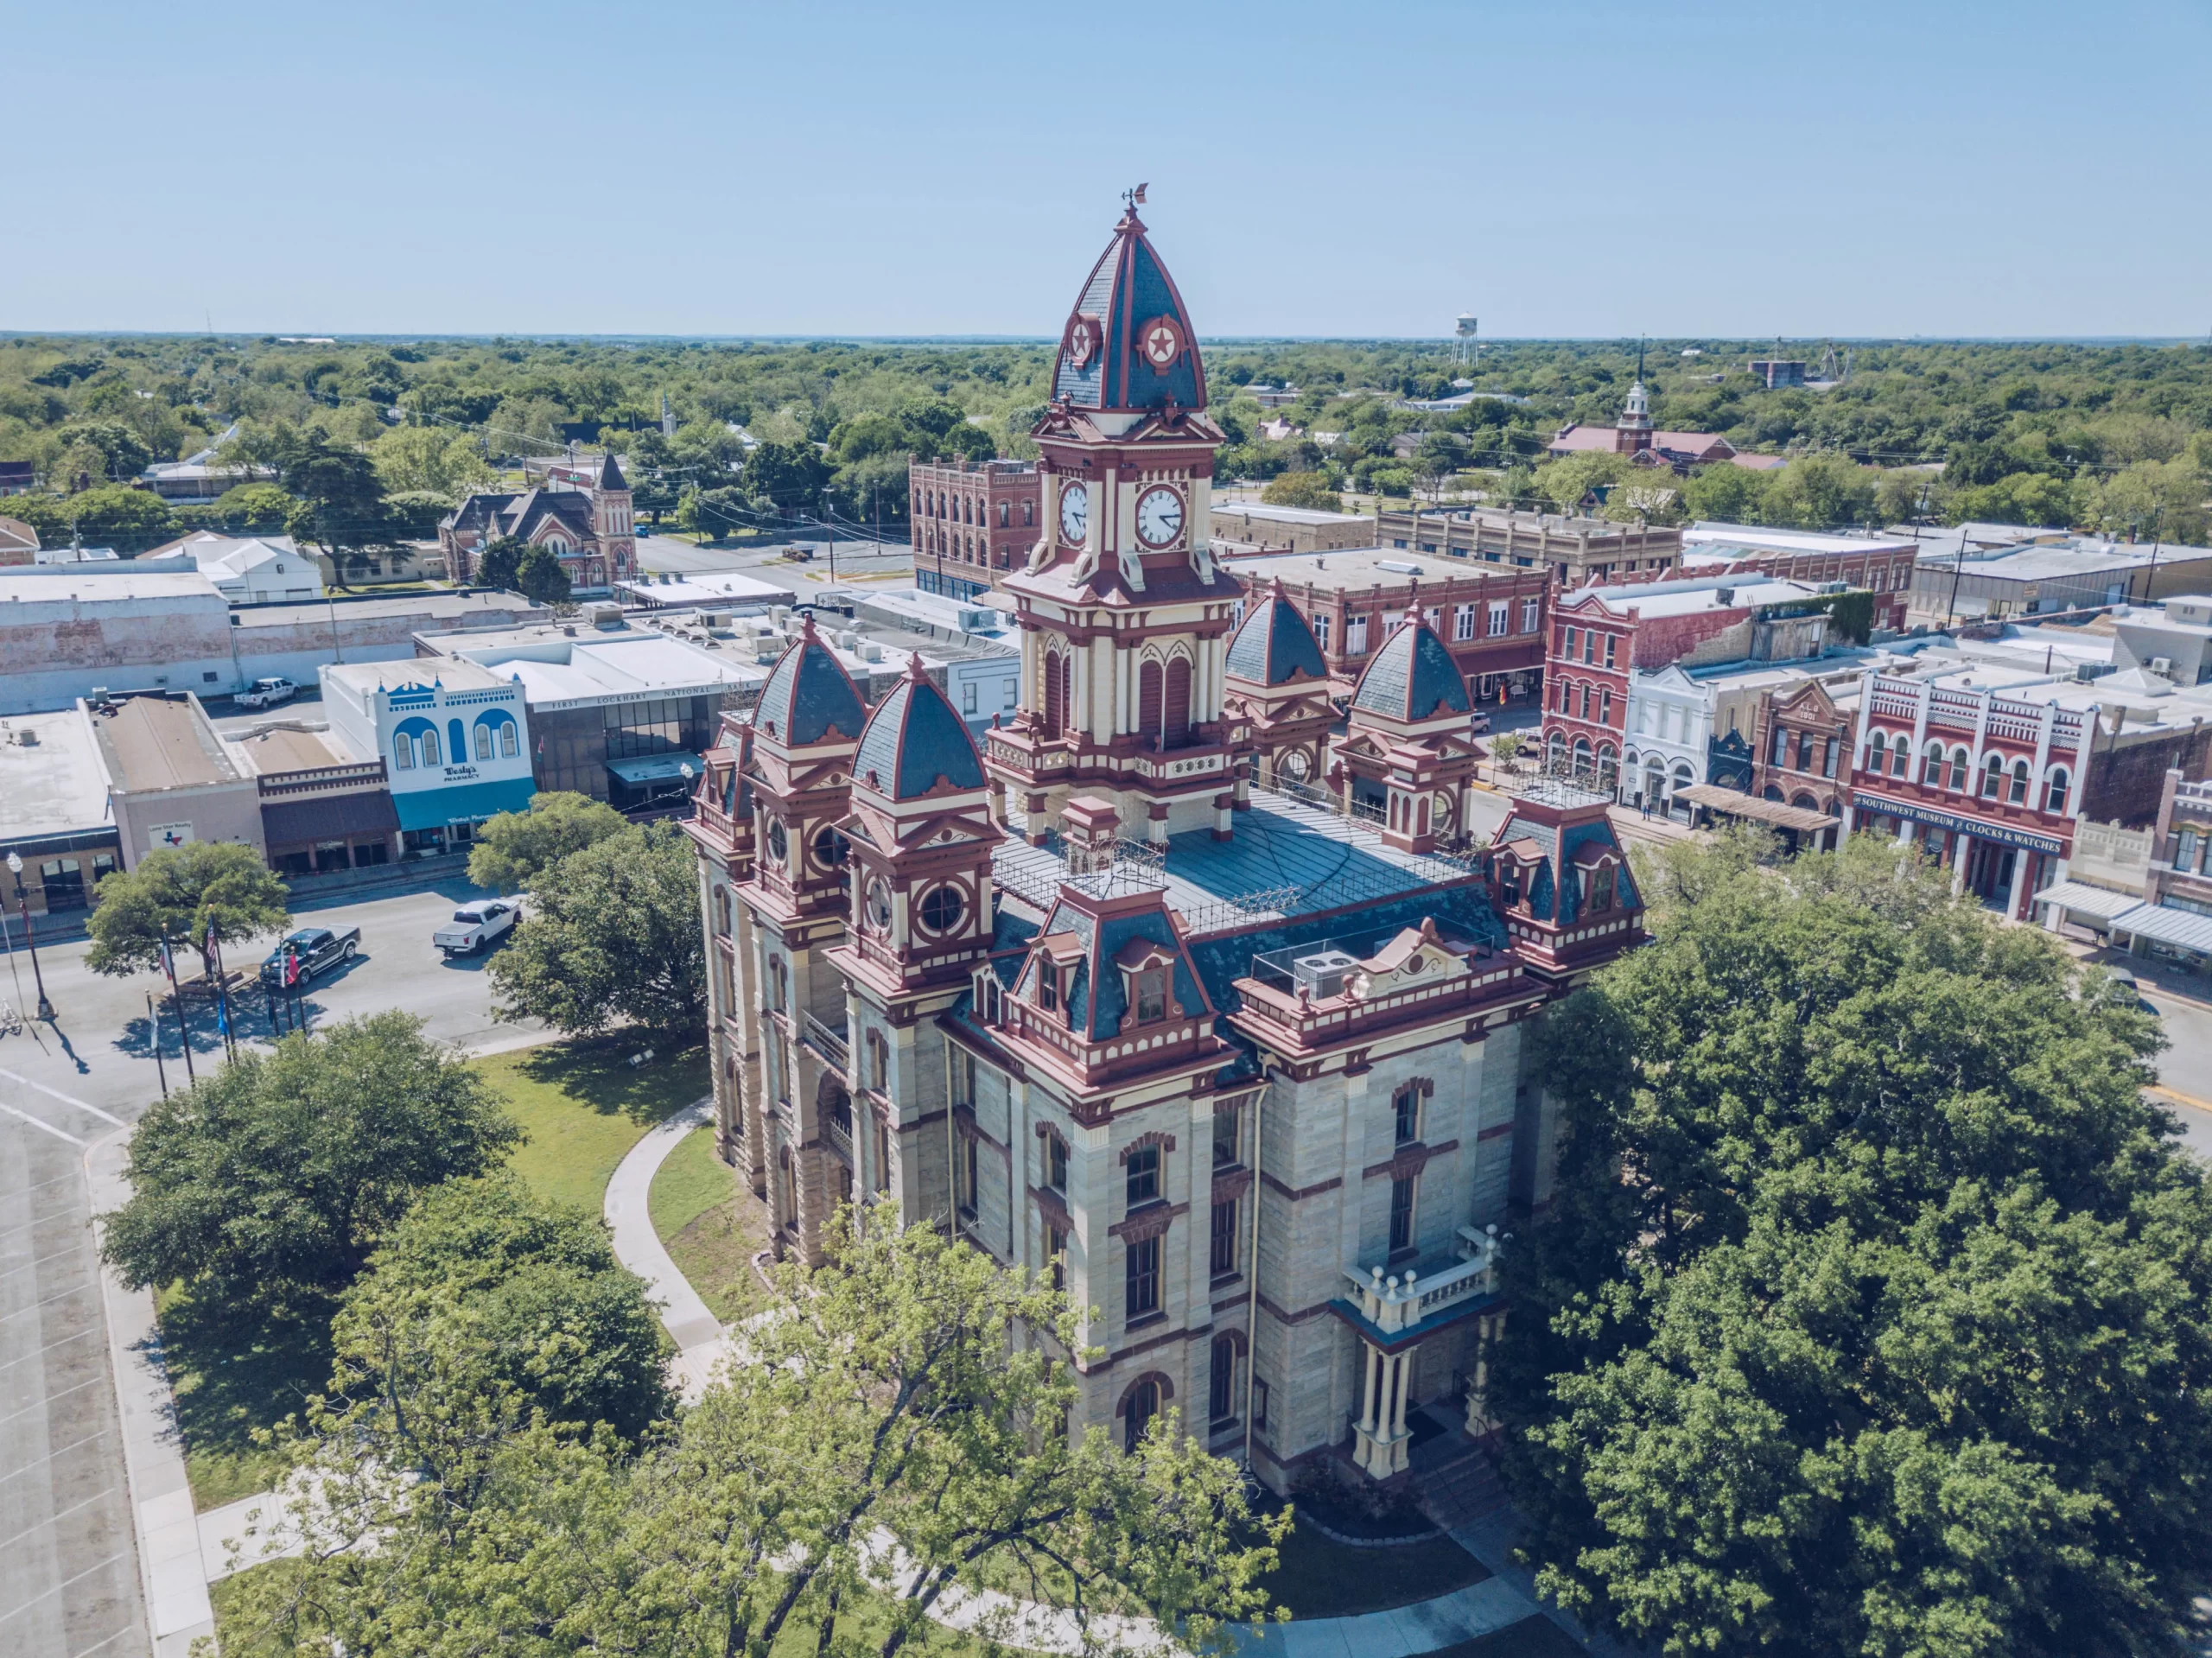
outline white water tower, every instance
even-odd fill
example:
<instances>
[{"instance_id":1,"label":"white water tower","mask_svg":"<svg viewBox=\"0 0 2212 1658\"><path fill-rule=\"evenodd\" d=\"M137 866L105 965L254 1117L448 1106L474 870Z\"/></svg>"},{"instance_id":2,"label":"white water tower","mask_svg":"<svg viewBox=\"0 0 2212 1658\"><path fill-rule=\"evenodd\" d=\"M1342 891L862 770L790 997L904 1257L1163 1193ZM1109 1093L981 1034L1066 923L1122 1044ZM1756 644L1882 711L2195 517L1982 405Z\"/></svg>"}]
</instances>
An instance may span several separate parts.
<instances>
[{"instance_id":1,"label":"white water tower","mask_svg":"<svg viewBox=\"0 0 2212 1658\"><path fill-rule=\"evenodd\" d=\"M1452 343L1452 360L1456 363L1473 363L1478 348L1476 342L1478 319L1472 314L1460 314L1456 320L1455 330Z\"/></svg>"}]
</instances>

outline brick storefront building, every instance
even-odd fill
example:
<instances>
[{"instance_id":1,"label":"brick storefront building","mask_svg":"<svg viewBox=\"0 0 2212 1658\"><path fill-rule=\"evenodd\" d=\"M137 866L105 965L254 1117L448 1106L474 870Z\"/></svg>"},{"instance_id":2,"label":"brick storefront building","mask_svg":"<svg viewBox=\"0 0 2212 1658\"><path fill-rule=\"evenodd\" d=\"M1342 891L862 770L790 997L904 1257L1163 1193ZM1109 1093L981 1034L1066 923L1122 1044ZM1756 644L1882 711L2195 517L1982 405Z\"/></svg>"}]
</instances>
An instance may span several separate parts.
<instances>
[{"instance_id":1,"label":"brick storefront building","mask_svg":"<svg viewBox=\"0 0 2212 1658\"><path fill-rule=\"evenodd\" d=\"M1478 708L1535 694L1544 657L1544 612L1551 588L1539 570L1498 570L1370 549L1302 555L1269 555L1228 560L1226 567L1250 587L1281 581L1285 595L1312 627L1338 695L1345 695L1415 604L1449 651Z\"/></svg>"},{"instance_id":2,"label":"brick storefront building","mask_svg":"<svg viewBox=\"0 0 2212 1658\"><path fill-rule=\"evenodd\" d=\"M1682 575L1686 577L1769 577L1819 583L1839 581L1875 594L1874 627L1904 630L1919 544L1910 537L1879 538L1721 524L1700 524L1683 531Z\"/></svg>"},{"instance_id":3,"label":"brick storefront building","mask_svg":"<svg viewBox=\"0 0 2212 1658\"><path fill-rule=\"evenodd\" d=\"M1681 529L1556 515L1477 509L1428 513L1417 509L1381 512L1377 519L1377 541L1386 548L1519 569L1544 570L1566 588L1624 579L1664 580L1680 573L1684 536Z\"/></svg>"},{"instance_id":4,"label":"brick storefront building","mask_svg":"<svg viewBox=\"0 0 2212 1658\"><path fill-rule=\"evenodd\" d=\"M976 597L994 585L998 574L1019 567L1039 537L1041 484L1033 462L995 459L982 462L910 462L910 512L918 585L924 590L963 600Z\"/></svg>"},{"instance_id":5,"label":"brick storefront building","mask_svg":"<svg viewBox=\"0 0 2212 1658\"><path fill-rule=\"evenodd\" d=\"M1828 636L1826 613L1800 614L1821 597L1806 583L1767 581L1742 583L1683 581L1586 588L1558 597L1553 603L1544 683L1543 753L1548 768L1592 780L1608 791L1617 787L1627 725L1630 670L1743 661L1772 661L1817 655Z\"/></svg>"}]
</instances>

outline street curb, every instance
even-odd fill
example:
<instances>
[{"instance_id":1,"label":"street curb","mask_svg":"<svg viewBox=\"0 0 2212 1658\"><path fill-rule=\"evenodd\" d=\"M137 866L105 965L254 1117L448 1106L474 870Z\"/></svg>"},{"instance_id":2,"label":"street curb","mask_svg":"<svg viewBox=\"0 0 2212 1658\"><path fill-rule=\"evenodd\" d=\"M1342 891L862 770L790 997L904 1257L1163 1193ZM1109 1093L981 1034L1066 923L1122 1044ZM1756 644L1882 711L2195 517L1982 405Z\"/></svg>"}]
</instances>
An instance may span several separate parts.
<instances>
[{"instance_id":1,"label":"street curb","mask_svg":"<svg viewBox=\"0 0 2212 1658\"><path fill-rule=\"evenodd\" d=\"M159 1356L161 1350L152 1291L130 1292L104 1261L100 1269L102 1296L142 1586L156 1658L186 1658L194 1640L214 1633L213 1610L202 1566L197 1513L173 1422L173 1395ZM98 1216L125 1201L130 1194L122 1172L130 1128L118 1129L86 1147L83 1158L96 1240L101 1234Z\"/></svg>"}]
</instances>

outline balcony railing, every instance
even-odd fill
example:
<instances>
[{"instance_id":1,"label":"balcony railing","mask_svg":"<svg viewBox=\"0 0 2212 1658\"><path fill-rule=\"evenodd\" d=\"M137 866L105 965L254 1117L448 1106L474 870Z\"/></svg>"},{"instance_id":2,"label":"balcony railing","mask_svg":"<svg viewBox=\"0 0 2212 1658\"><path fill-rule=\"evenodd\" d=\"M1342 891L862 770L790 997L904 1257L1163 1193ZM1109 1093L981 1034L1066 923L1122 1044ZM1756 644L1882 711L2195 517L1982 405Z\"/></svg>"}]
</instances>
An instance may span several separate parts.
<instances>
[{"instance_id":1,"label":"balcony railing","mask_svg":"<svg viewBox=\"0 0 2212 1658\"><path fill-rule=\"evenodd\" d=\"M801 1026L803 1039L819 1052L841 1075L849 1069L849 1049L843 1032L829 1026L809 1012L801 1011Z\"/></svg>"},{"instance_id":2,"label":"balcony railing","mask_svg":"<svg viewBox=\"0 0 2212 1658\"><path fill-rule=\"evenodd\" d=\"M1405 1330L1456 1305L1496 1293L1502 1241L1493 1226L1480 1231L1470 1226L1459 1228L1461 1260L1449 1266L1424 1273L1410 1268L1401 1274L1386 1274L1383 1267L1370 1267L1364 1274L1349 1270L1345 1275L1355 1289L1351 1302L1367 1322L1386 1335Z\"/></svg>"}]
</instances>

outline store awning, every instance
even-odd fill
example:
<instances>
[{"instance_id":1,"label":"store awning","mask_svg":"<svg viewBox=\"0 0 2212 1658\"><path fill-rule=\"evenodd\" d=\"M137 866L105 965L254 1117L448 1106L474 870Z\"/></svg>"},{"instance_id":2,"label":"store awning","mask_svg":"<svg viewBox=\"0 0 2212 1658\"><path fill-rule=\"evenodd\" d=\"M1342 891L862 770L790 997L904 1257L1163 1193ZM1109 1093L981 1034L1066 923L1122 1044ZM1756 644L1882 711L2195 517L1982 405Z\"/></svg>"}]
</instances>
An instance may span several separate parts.
<instances>
[{"instance_id":1,"label":"store awning","mask_svg":"<svg viewBox=\"0 0 2212 1658\"><path fill-rule=\"evenodd\" d=\"M2140 904L2111 918L2113 931L2196 951L2212 952L2212 917L2160 905Z\"/></svg>"},{"instance_id":2,"label":"store awning","mask_svg":"<svg viewBox=\"0 0 2212 1658\"><path fill-rule=\"evenodd\" d=\"M2059 882L2034 894L2031 901L2037 905L2057 905L2064 911L2108 920L2131 908L2142 905L2140 893L2119 892L2071 880Z\"/></svg>"},{"instance_id":3,"label":"store awning","mask_svg":"<svg viewBox=\"0 0 2212 1658\"><path fill-rule=\"evenodd\" d=\"M633 786L671 779L680 779L687 765L695 778L704 770L703 759L697 754L681 752L607 760L607 771L624 783Z\"/></svg>"},{"instance_id":4,"label":"store awning","mask_svg":"<svg viewBox=\"0 0 2212 1658\"><path fill-rule=\"evenodd\" d=\"M305 799L264 802L261 807L265 841L271 848L339 839L359 835L387 835L402 826L389 791L380 788Z\"/></svg>"},{"instance_id":5,"label":"store awning","mask_svg":"<svg viewBox=\"0 0 2212 1658\"><path fill-rule=\"evenodd\" d=\"M416 791L395 792L392 797L401 828L412 831L444 828L454 823L477 823L501 812L526 810L537 786L532 779L527 777L495 781L480 781Z\"/></svg>"},{"instance_id":6,"label":"store awning","mask_svg":"<svg viewBox=\"0 0 2212 1658\"><path fill-rule=\"evenodd\" d=\"M1675 791L1672 798L1736 816L1756 820L1782 829L1805 834L1838 826L1840 820L1812 810L1796 807L1717 785L1692 785Z\"/></svg>"}]
</instances>

